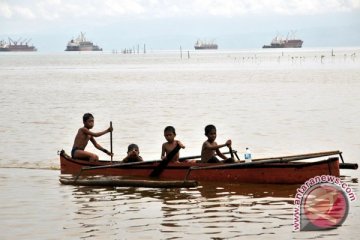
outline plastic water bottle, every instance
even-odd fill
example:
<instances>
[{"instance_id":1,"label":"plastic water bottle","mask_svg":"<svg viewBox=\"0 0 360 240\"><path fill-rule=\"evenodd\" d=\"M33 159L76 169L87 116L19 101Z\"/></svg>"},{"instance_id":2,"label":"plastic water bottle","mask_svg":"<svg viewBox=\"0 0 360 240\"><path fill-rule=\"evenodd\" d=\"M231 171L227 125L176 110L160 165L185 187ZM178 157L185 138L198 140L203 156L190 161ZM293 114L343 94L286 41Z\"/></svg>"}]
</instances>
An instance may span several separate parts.
<instances>
[{"instance_id":1,"label":"plastic water bottle","mask_svg":"<svg viewBox=\"0 0 360 240\"><path fill-rule=\"evenodd\" d=\"M247 147L244 155L245 161L246 162L251 162L252 160L252 156L250 151L248 147Z\"/></svg>"}]
</instances>

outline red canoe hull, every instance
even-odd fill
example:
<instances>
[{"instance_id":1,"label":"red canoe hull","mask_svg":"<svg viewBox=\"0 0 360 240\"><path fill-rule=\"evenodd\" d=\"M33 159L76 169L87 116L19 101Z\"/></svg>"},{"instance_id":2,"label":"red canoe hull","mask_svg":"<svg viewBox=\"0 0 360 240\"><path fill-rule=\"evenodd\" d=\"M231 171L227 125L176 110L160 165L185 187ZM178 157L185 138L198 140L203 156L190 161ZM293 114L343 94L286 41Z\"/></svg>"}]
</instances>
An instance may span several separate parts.
<instances>
[{"instance_id":1,"label":"red canoe hull","mask_svg":"<svg viewBox=\"0 0 360 240\"><path fill-rule=\"evenodd\" d=\"M328 175L339 177L340 173L339 166L339 159L336 157L324 160L313 162L266 163L258 164L224 164L184 163L170 163L160 175L160 179L173 180L184 180L188 173L187 180L224 182L239 183L260 183L283 184L300 184L315 176ZM106 168L83 171L81 175L95 175L118 176L135 177L144 178L148 177L153 170L158 164L158 162L143 163L145 164L126 166L121 166L110 168ZM100 166L112 164L108 161L104 161L92 162L80 160L74 160L67 156L60 155L61 171L62 174L70 174L77 175L83 167ZM189 167L205 167L210 166L216 168L193 170L189 171ZM113 162L114 165L122 162Z\"/></svg>"}]
</instances>

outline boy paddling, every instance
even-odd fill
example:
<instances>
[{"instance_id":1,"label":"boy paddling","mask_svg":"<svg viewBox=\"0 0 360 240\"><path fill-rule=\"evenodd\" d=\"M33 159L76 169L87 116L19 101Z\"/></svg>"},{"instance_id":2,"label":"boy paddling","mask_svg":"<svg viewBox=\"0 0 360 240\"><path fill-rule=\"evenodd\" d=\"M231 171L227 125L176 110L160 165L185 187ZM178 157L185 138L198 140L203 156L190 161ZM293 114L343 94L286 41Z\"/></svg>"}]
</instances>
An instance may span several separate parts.
<instances>
[{"instance_id":1,"label":"boy paddling","mask_svg":"<svg viewBox=\"0 0 360 240\"><path fill-rule=\"evenodd\" d=\"M216 127L213 125L207 125L205 128L205 135L206 135L208 139L203 143L201 154L201 162L206 163L219 163L220 161L216 156L216 155L222 158L224 163L230 163L235 161L231 158L227 158L224 154L221 153L219 149L226 146L230 148L232 143L231 140L227 140L224 144L220 144L218 145L216 141L215 142L217 136Z\"/></svg>"},{"instance_id":2,"label":"boy paddling","mask_svg":"<svg viewBox=\"0 0 360 240\"><path fill-rule=\"evenodd\" d=\"M83 119L84 127L80 128L78 131L74 141L73 147L71 153L72 158L79 159L86 159L92 161L98 161L99 159L97 155L93 153L86 151L85 150L85 146L86 147L89 140L92 142L95 147L101 151L105 152L108 156L113 156L113 153L111 153L96 142L95 137L99 137L105 134L113 131L113 130L112 126L105 130L97 133L90 131L94 126L94 118L92 114L90 113L85 113L83 117Z\"/></svg>"}]
</instances>

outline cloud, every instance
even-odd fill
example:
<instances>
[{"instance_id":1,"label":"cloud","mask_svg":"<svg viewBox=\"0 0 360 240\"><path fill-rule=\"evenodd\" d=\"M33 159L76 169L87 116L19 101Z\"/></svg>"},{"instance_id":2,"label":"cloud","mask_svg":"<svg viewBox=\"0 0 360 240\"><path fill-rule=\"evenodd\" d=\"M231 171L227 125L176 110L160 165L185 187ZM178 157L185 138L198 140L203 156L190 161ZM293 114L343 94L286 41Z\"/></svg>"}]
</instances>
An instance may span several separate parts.
<instances>
[{"instance_id":1,"label":"cloud","mask_svg":"<svg viewBox=\"0 0 360 240\"><path fill-rule=\"evenodd\" d=\"M13 9L15 13L15 15L17 15L24 18L25 19L35 19L36 17L36 16L33 11L29 8L20 6L17 6L13 8Z\"/></svg>"},{"instance_id":2,"label":"cloud","mask_svg":"<svg viewBox=\"0 0 360 240\"><path fill-rule=\"evenodd\" d=\"M355 11L360 9L360 0L305 0L299 1L291 0L289 1L275 0L270 2L264 3L264 8L273 8L273 12L276 13L286 15L311 15L327 13L346 12Z\"/></svg>"},{"instance_id":3,"label":"cloud","mask_svg":"<svg viewBox=\"0 0 360 240\"><path fill-rule=\"evenodd\" d=\"M9 5L7 3L3 2L4 3L0 2L0 16L3 16L5 18L11 18L13 13L12 12Z\"/></svg>"},{"instance_id":4,"label":"cloud","mask_svg":"<svg viewBox=\"0 0 360 240\"><path fill-rule=\"evenodd\" d=\"M107 12L112 16L120 15L135 14L142 14L146 11L142 5L135 1L122 1L110 0L106 0L104 3L103 8L102 10Z\"/></svg>"},{"instance_id":5,"label":"cloud","mask_svg":"<svg viewBox=\"0 0 360 240\"><path fill-rule=\"evenodd\" d=\"M119 19L124 17L145 18L155 18L190 17L196 16L201 17L206 16L233 17L252 14L259 15L265 14L288 15L312 15L326 13L360 11L360 0L271 0L184 0L180 1L176 0L10 0L3 0L0 3L0 18L10 19L14 18L21 19L40 19L48 21L66 19L81 19L86 18L99 20L103 18L110 19Z\"/></svg>"}]
</instances>

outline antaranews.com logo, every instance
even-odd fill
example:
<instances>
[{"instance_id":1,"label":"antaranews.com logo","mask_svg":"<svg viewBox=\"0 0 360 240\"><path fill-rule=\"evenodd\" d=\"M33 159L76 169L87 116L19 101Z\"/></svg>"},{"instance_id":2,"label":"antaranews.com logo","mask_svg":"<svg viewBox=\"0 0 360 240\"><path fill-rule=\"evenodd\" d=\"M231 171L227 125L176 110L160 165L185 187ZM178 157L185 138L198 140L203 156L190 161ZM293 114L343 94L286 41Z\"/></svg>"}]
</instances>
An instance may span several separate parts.
<instances>
[{"instance_id":1,"label":"antaranews.com logo","mask_svg":"<svg viewBox=\"0 0 360 240\"><path fill-rule=\"evenodd\" d=\"M345 220L348 214L349 208L349 201L356 201L356 196L352 189L347 185L349 184L342 182L338 177L327 175L323 175L314 177L306 181L302 186L297 189L294 202L294 224L293 222L294 231L300 231L323 230L335 228L341 225Z\"/></svg>"}]
</instances>

